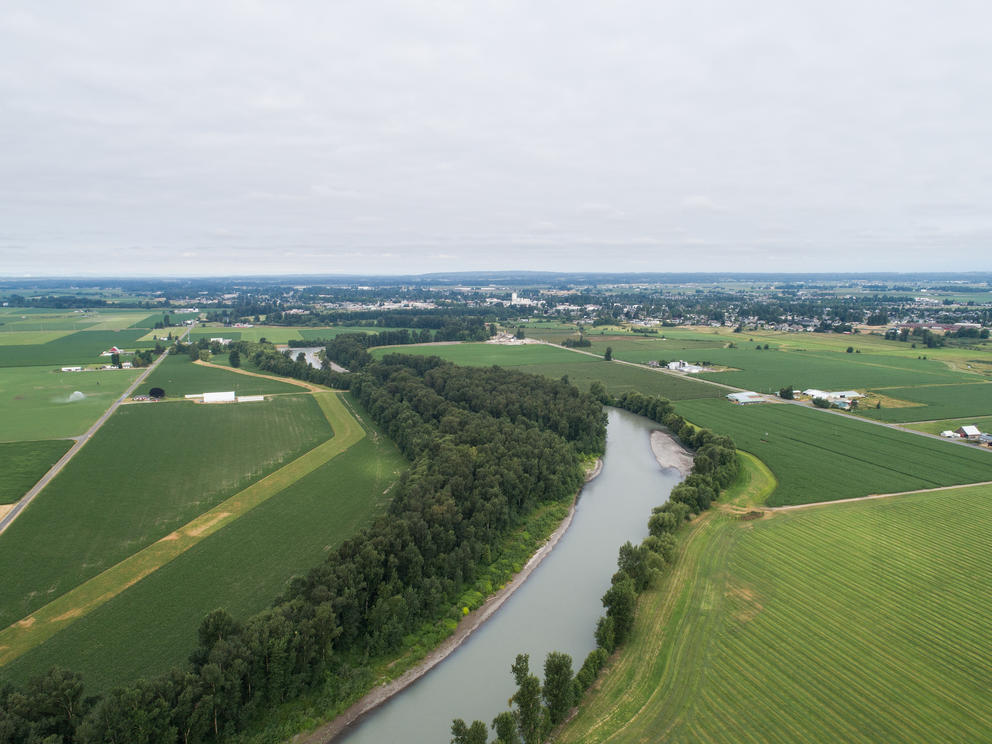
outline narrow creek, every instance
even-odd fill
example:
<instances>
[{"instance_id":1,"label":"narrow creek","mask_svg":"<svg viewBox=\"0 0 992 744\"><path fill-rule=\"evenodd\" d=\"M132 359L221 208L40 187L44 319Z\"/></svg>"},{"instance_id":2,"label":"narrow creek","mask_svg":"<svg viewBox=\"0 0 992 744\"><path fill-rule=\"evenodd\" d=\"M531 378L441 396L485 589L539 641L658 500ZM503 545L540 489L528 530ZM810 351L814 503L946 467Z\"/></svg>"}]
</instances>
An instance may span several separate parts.
<instances>
[{"instance_id":1,"label":"narrow creek","mask_svg":"<svg viewBox=\"0 0 992 744\"><path fill-rule=\"evenodd\" d=\"M515 691L510 667L517 653L529 653L532 672L543 678L543 662L548 651L557 650L571 654L576 672L594 646L593 629L603 610L600 599L616 569L617 548L627 540L637 543L647 534L647 522L651 508L664 502L681 477L677 469L661 469L651 447L650 433L660 427L648 419L610 407L606 449L601 473L583 488L571 526L545 560L493 616L435 669L363 718L334 740L336 744L381 744L385 742L448 744L452 718L479 719L489 725Z\"/></svg>"}]
</instances>

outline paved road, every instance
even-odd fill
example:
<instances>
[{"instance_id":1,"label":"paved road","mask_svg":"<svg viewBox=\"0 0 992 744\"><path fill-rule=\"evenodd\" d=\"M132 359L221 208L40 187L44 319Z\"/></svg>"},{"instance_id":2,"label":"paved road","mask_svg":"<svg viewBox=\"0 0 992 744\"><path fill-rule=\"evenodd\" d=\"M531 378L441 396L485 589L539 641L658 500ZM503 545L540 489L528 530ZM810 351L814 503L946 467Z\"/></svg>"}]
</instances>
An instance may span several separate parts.
<instances>
[{"instance_id":1,"label":"paved road","mask_svg":"<svg viewBox=\"0 0 992 744\"><path fill-rule=\"evenodd\" d=\"M137 377L134 383L118 398L84 434L76 438L74 444L68 451L13 507L0 521L0 535L4 532L9 526L54 477L59 473L115 411L119 405L131 396L134 391L161 362L168 355L167 350Z\"/></svg>"}]
</instances>

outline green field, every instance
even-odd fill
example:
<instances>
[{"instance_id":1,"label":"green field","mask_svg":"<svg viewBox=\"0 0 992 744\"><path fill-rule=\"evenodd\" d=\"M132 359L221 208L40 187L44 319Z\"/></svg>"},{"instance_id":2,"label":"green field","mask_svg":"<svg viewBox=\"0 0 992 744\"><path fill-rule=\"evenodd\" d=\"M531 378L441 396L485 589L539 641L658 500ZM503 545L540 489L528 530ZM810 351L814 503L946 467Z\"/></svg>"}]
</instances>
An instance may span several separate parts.
<instances>
[{"instance_id":1,"label":"green field","mask_svg":"<svg viewBox=\"0 0 992 744\"><path fill-rule=\"evenodd\" d=\"M241 374L236 372L218 369L192 363L188 354L170 355L155 369L138 389L138 393L147 394L152 387L161 387L169 398L181 398L188 394L208 392L235 391L237 395L254 395L276 393L295 393L301 390L300 386L264 378ZM221 354L222 361L226 361L227 354Z\"/></svg>"},{"instance_id":2,"label":"green field","mask_svg":"<svg viewBox=\"0 0 992 744\"><path fill-rule=\"evenodd\" d=\"M992 740L992 711L987 702L992 683L992 616L979 598L992 596L992 487L980 487L800 510L748 523L713 512L698 522L671 576L642 596L632 638L558 742L645 741L696 742L975 742Z\"/></svg>"},{"instance_id":3,"label":"green field","mask_svg":"<svg viewBox=\"0 0 992 744\"><path fill-rule=\"evenodd\" d=\"M675 400L723 396L724 389L686 377L635 366L605 362L584 354L544 344L506 345L479 343L465 343L445 345L416 345L373 349L372 354L378 358L389 352L434 355L457 364L473 366L497 365L527 373L559 378L567 375L570 381L586 391L594 380L602 381L612 395L634 390Z\"/></svg>"},{"instance_id":4,"label":"green field","mask_svg":"<svg viewBox=\"0 0 992 744\"><path fill-rule=\"evenodd\" d=\"M407 463L386 437L369 437L206 539L108 603L73 624L47 642L3 668L4 675L20 680L57 663L84 673L89 694L129 680L150 676L183 662L195 643L197 626L207 613L221 606L241 618L263 609L285 588L289 579L319 563L325 555L382 511L390 496L386 492Z\"/></svg>"},{"instance_id":5,"label":"green field","mask_svg":"<svg viewBox=\"0 0 992 744\"><path fill-rule=\"evenodd\" d=\"M74 442L65 440L47 440L45 441L28 441L0 443L0 504L8 504L18 501L69 449Z\"/></svg>"},{"instance_id":6,"label":"green field","mask_svg":"<svg viewBox=\"0 0 992 744\"><path fill-rule=\"evenodd\" d=\"M330 426L311 394L300 394L252 404L202 405L184 402L122 406L0 539L0 626L6 626L170 532L331 436Z\"/></svg>"},{"instance_id":7,"label":"green field","mask_svg":"<svg viewBox=\"0 0 992 744\"><path fill-rule=\"evenodd\" d=\"M154 345L149 343L137 343L137 339L145 333L141 330L91 330L77 332L43 343L37 343L3 346L0 355L0 367L49 366L55 367L72 365L109 363L109 357L100 357L101 353L115 346L124 349L147 348Z\"/></svg>"},{"instance_id":8,"label":"green field","mask_svg":"<svg viewBox=\"0 0 992 744\"><path fill-rule=\"evenodd\" d=\"M570 382L587 391L593 380L601 381L612 395L618 395L626 392L637 391L645 394L662 396L671 400L680 400L711 397L721 397L727 393L725 389L684 376L665 373L647 368L612 362L598 361L575 353L580 362L569 364L526 365L514 368L523 372L557 378L567 375Z\"/></svg>"},{"instance_id":9,"label":"green field","mask_svg":"<svg viewBox=\"0 0 992 744\"><path fill-rule=\"evenodd\" d=\"M879 409L868 407L858 410L859 415L890 422L904 422L956 418L992 414L992 383L978 383L976 384L942 385L896 388L888 388L879 391L888 397L913 402L921 405L906 407L883 407Z\"/></svg>"},{"instance_id":10,"label":"green field","mask_svg":"<svg viewBox=\"0 0 992 744\"><path fill-rule=\"evenodd\" d=\"M772 470L780 484L767 502L771 506L808 503L942 486L980 482L992 479L992 452L941 441L818 410L787 404L756 404L741 406L722 400L694 400L677 403L676 410L692 422L733 438L738 448L756 455Z\"/></svg>"},{"instance_id":11,"label":"green field","mask_svg":"<svg viewBox=\"0 0 992 744\"><path fill-rule=\"evenodd\" d=\"M372 355L380 359L384 354L395 353L436 356L459 365L476 366L485 366L498 365L506 367L517 367L522 365L549 364L568 365L590 361L590 357L544 344L531 344L509 345L482 343L455 343L435 345L415 345L375 348L371 350Z\"/></svg>"},{"instance_id":12,"label":"green field","mask_svg":"<svg viewBox=\"0 0 992 744\"><path fill-rule=\"evenodd\" d=\"M140 375L140 370L106 370L83 372L55 372L46 367L0 368L0 441L64 438L83 434L93 423L127 388ZM85 397L78 400L70 396L77 391L83 393Z\"/></svg>"}]
</instances>

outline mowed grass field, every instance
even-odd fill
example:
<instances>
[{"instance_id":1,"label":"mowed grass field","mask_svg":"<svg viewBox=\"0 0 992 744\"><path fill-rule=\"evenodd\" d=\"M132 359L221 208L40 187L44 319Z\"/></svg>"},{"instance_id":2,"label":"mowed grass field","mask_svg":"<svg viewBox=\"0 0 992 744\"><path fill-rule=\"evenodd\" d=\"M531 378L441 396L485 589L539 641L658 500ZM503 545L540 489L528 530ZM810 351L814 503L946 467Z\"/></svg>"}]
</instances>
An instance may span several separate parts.
<instances>
[{"instance_id":1,"label":"mowed grass field","mask_svg":"<svg viewBox=\"0 0 992 744\"><path fill-rule=\"evenodd\" d=\"M333 432L312 395L303 393L251 404L201 405L185 402L122 406L0 539L0 627L5 627L184 524L226 498L329 438Z\"/></svg>"},{"instance_id":2,"label":"mowed grass field","mask_svg":"<svg viewBox=\"0 0 992 744\"><path fill-rule=\"evenodd\" d=\"M0 443L0 504L9 504L18 500L68 451L74 442L66 440L47 440L45 441L29 441Z\"/></svg>"},{"instance_id":3,"label":"mowed grass field","mask_svg":"<svg viewBox=\"0 0 992 744\"><path fill-rule=\"evenodd\" d=\"M167 398L182 398L186 395L207 392L234 391L238 396L277 393L298 393L302 388L298 385L194 364L187 354L170 355L149 376L138 389L138 393L147 394L152 387L159 387L164 390ZM226 360L227 355L223 353L222 357Z\"/></svg>"},{"instance_id":4,"label":"mowed grass field","mask_svg":"<svg viewBox=\"0 0 992 744\"><path fill-rule=\"evenodd\" d=\"M89 372L56 372L46 367L0 368L0 441L33 440L70 437L83 434L93 423L136 379L141 370L101 370ZM69 398L76 391L83 393L84 398L78 400Z\"/></svg>"},{"instance_id":5,"label":"mowed grass field","mask_svg":"<svg viewBox=\"0 0 992 744\"><path fill-rule=\"evenodd\" d=\"M148 677L183 663L195 643L197 626L208 612L223 607L240 619L265 608L285 588L292 576L306 572L339 544L382 513L406 461L385 436L370 436L201 542L131 588L2 669L0 674L19 681L59 663L84 673L88 694L140 677Z\"/></svg>"},{"instance_id":6,"label":"mowed grass field","mask_svg":"<svg viewBox=\"0 0 992 744\"><path fill-rule=\"evenodd\" d=\"M906 407L883 407L879 409L868 407L856 411L860 415L888 422L905 422L954 418L992 414L992 383L981 382L974 384L942 385L932 385L916 387L888 388L878 391L888 397L919 404Z\"/></svg>"},{"instance_id":7,"label":"mowed grass field","mask_svg":"<svg viewBox=\"0 0 992 744\"><path fill-rule=\"evenodd\" d=\"M678 402L676 410L693 423L732 437L737 447L758 457L772 470L779 484L767 503L771 506L808 503L992 480L992 451L984 451L865 422L850 417L788 404L756 404L741 406L722 400L695 400Z\"/></svg>"},{"instance_id":8,"label":"mowed grass field","mask_svg":"<svg viewBox=\"0 0 992 744\"><path fill-rule=\"evenodd\" d=\"M698 522L671 576L641 597L632 639L558 741L565 742L811 742L992 742L992 708L988 704L992 680L992 618L984 598L992 596L992 487L976 487L800 510L746 523L722 513L711 513Z\"/></svg>"}]
</instances>

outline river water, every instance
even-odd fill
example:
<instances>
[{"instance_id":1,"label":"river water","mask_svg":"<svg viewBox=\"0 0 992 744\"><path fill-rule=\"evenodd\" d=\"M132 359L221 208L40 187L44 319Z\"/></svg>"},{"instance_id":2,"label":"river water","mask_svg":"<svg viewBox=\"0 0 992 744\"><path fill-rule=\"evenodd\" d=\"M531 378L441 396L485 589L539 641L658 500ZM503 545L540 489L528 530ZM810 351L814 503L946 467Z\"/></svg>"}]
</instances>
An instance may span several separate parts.
<instances>
[{"instance_id":1,"label":"river water","mask_svg":"<svg viewBox=\"0 0 992 744\"><path fill-rule=\"evenodd\" d=\"M506 706L515 689L510 669L517 653L529 653L531 672L543 678L543 663L547 652L554 650L570 653L576 673L594 645L594 627L603 610L601 600L616 569L617 550L627 539L637 544L646 534L651 508L664 502L681 477L675 469L662 470L650 449L650 432L659 428L653 421L610 407L606 449L601 474L582 489L572 524L552 551L524 583L494 615L441 664L361 720L335 740L335 744L382 744L389 742L448 744L452 718L479 719L488 725Z\"/></svg>"}]
</instances>

